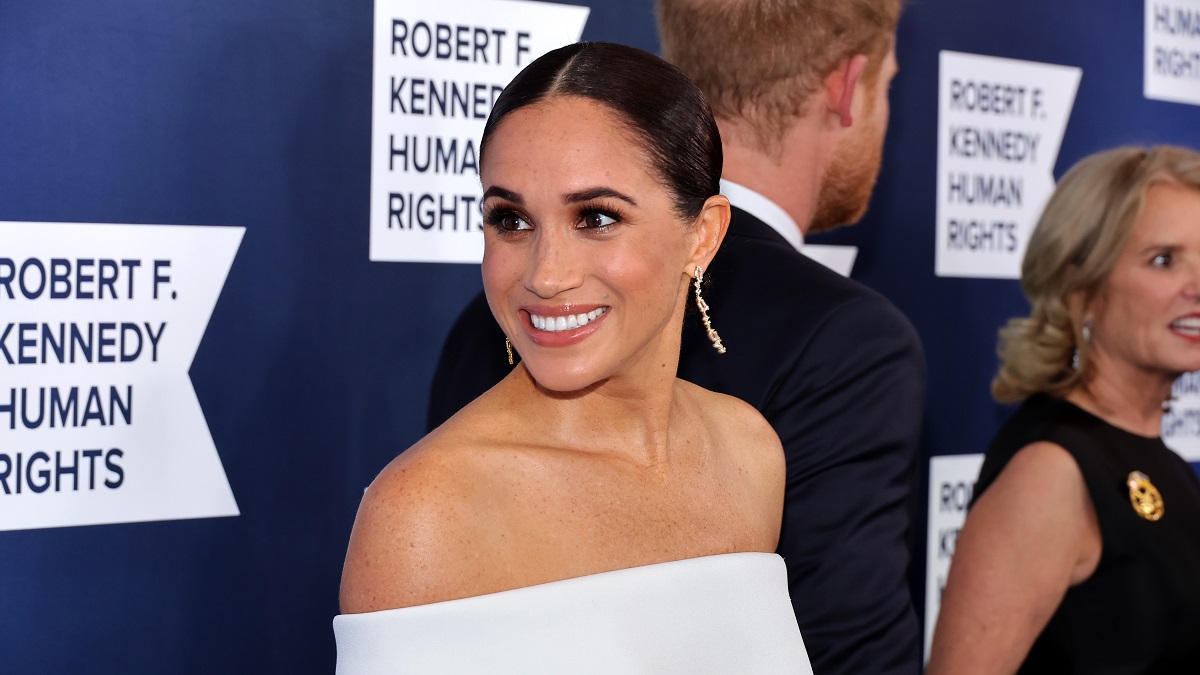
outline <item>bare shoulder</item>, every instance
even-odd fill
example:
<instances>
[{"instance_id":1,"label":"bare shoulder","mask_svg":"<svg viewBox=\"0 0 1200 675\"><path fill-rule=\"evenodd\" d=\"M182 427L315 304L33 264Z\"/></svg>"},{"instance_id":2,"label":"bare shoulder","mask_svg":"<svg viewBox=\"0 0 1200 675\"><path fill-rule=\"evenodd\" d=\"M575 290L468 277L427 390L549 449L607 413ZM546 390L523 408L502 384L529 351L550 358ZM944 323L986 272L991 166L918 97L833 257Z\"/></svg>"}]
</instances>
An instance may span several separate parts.
<instances>
[{"instance_id":1,"label":"bare shoulder","mask_svg":"<svg viewBox=\"0 0 1200 675\"><path fill-rule=\"evenodd\" d=\"M1003 469L989 488L979 497L968 518L978 536L1013 551L1020 547L1053 546L1070 583L1076 583L1093 571L1100 554L1100 533L1091 497L1079 465L1069 451L1055 443L1042 441L1030 444L1020 449Z\"/></svg>"},{"instance_id":2,"label":"bare shoulder","mask_svg":"<svg viewBox=\"0 0 1200 675\"><path fill-rule=\"evenodd\" d=\"M357 613L417 605L453 598L472 572L469 551L480 527L473 513L483 494L484 473L471 458L471 446L455 436L434 433L393 460L368 487L359 506L347 552L341 584L340 600L342 613Z\"/></svg>"},{"instance_id":3,"label":"bare shoulder","mask_svg":"<svg viewBox=\"0 0 1200 675\"><path fill-rule=\"evenodd\" d=\"M985 492L979 496L967 519L973 536L1005 548L1047 545L1053 546L1063 554L1064 562L1076 562L1078 551L1069 551L1068 543L1091 544L1087 541L1077 542L1079 534L1096 528L1094 509L1079 465L1066 449L1054 443L1042 441L1025 446L1016 453Z\"/></svg>"},{"instance_id":4,"label":"bare shoulder","mask_svg":"<svg viewBox=\"0 0 1200 675\"><path fill-rule=\"evenodd\" d=\"M1036 442L1019 450L974 505L958 538L936 628L927 672L931 674L970 672L986 673L1015 672L1068 589L1092 575L1101 554L1102 543L1094 510L1080 468L1066 448L1050 442Z\"/></svg>"},{"instance_id":5,"label":"bare shoulder","mask_svg":"<svg viewBox=\"0 0 1200 675\"><path fill-rule=\"evenodd\" d=\"M1058 500L1065 504L1076 503L1081 496L1086 496L1087 490L1079 465L1066 449L1052 442L1040 441L1021 448L1006 465L992 485L979 499L979 507L986 501L1005 502L1017 501L1020 505L1036 504L1045 507L1050 500Z\"/></svg>"},{"instance_id":6,"label":"bare shoulder","mask_svg":"<svg viewBox=\"0 0 1200 675\"><path fill-rule=\"evenodd\" d=\"M769 423L753 406L738 398L708 390L693 384L681 381L687 394L697 405L700 416L717 442L733 451L732 455L744 463L744 468L755 472L758 478L781 487L786 465L782 445L776 433Z\"/></svg>"}]
</instances>

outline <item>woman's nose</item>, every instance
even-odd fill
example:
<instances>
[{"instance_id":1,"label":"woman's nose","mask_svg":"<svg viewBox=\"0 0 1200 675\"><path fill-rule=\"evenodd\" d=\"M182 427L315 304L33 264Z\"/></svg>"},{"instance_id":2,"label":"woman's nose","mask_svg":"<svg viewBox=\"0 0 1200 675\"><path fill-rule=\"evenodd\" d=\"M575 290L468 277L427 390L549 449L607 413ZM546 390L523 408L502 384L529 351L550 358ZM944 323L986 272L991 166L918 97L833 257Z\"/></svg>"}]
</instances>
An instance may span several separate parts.
<instances>
[{"instance_id":1,"label":"woman's nose","mask_svg":"<svg viewBox=\"0 0 1200 675\"><path fill-rule=\"evenodd\" d=\"M1185 296L1191 300L1196 301L1200 301L1200 262L1194 262L1188 265L1182 291Z\"/></svg>"},{"instance_id":2,"label":"woman's nose","mask_svg":"<svg viewBox=\"0 0 1200 675\"><path fill-rule=\"evenodd\" d=\"M536 246L525 275L524 282L525 288L543 299L548 299L580 285L583 277L583 259L569 234L555 231L550 227L539 232Z\"/></svg>"}]
</instances>

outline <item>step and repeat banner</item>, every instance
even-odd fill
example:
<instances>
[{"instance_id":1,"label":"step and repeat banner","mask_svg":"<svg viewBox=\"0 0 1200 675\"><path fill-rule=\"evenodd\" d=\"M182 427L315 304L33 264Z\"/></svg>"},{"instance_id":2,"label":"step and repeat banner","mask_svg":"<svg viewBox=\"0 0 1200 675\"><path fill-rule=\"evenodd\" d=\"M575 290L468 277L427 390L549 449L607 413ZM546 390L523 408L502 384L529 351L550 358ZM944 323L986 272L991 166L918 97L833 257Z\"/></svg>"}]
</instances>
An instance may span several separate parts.
<instances>
[{"instance_id":1,"label":"step and repeat banner","mask_svg":"<svg viewBox=\"0 0 1200 675\"><path fill-rule=\"evenodd\" d=\"M187 373L244 232L243 228L184 227L0 222L0 361L4 367L0 388L0 488L5 496L0 515L0 530L9 530L239 515L236 504Z\"/></svg>"},{"instance_id":2,"label":"step and repeat banner","mask_svg":"<svg viewBox=\"0 0 1200 675\"><path fill-rule=\"evenodd\" d=\"M434 364L455 315L480 286L481 229L477 142L491 105L509 78L537 55L581 38L617 41L657 52L652 0L558 3L523 0L301 0L283 1L7 0L0 7L0 289L0 671L18 673L331 672L335 657L332 630L343 554L362 489L390 459L421 437ZM1200 0L970 3L928 0L911 4L901 22L884 165L869 214L861 224L811 238L848 273L887 295L915 324L928 351L929 387L912 578L915 601L931 627L984 447L1011 410L989 400L997 328L1027 309L1016 280L1028 236L1058 177L1084 154L1124 143L1200 145ZM1200 462L1200 375L1180 379L1163 431L1169 446Z\"/></svg>"},{"instance_id":3,"label":"step and repeat banner","mask_svg":"<svg viewBox=\"0 0 1200 675\"><path fill-rule=\"evenodd\" d=\"M1142 53L1143 77L1144 99L1180 102L1192 107L1163 107L1146 104L1140 117L1130 121L1103 114L1104 107L1073 110L1082 79L1105 78L1099 85L1121 94L1112 107L1133 107L1138 98L1136 80L1113 83L1111 71L1091 66L1096 56L1082 51L1060 65L945 51L940 53L938 89L938 174L936 274L940 277L1018 279L1026 242L1055 185L1054 170L1065 171L1078 156L1061 163L1058 156L1070 121L1096 128L1096 136L1115 140L1087 145L1092 129L1079 133L1079 155L1123 143L1168 143L1199 147L1200 102L1200 0L1155 1L1145 0ZM995 431L995 423L970 430L969 452L930 443L924 555L924 654L928 653L958 534L964 523L987 442L986 430ZM1173 385L1171 408L1163 415L1162 432L1164 443L1200 468L1200 397L1196 396L1200 373L1188 373ZM931 381L929 420L932 434L951 404ZM1160 119L1195 124L1183 134L1153 127ZM984 405L987 379L983 379L974 398ZM937 352L930 354L931 370L939 365ZM972 304L987 301L981 297L966 300Z\"/></svg>"},{"instance_id":4,"label":"step and repeat banner","mask_svg":"<svg viewBox=\"0 0 1200 675\"><path fill-rule=\"evenodd\" d=\"M529 62L550 50L579 40L589 11L587 7L505 0L465 0L441 3L379 0L375 5L372 91L370 257L371 261L454 263L478 263L483 257L484 238L480 203L477 143L493 103L506 84Z\"/></svg>"}]
</instances>

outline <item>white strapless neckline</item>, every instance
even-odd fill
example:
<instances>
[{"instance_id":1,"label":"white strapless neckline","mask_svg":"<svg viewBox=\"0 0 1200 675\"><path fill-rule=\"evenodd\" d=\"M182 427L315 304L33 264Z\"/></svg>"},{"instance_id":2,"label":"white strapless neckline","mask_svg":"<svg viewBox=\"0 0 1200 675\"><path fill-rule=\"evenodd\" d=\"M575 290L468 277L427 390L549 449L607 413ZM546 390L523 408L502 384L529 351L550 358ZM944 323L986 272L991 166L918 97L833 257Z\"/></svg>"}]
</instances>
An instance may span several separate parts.
<instances>
[{"instance_id":1,"label":"white strapless neckline","mask_svg":"<svg viewBox=\"0 0 1200 675\"><path fill-rule=\"evenodd\" d=\"M812 673L788 596L786 570L781 557L771 553L734 553L708 556L612 571L495 593L418 606L334 617L338 675L373 675L393 673Z\"/></svg>"}]
</instances>

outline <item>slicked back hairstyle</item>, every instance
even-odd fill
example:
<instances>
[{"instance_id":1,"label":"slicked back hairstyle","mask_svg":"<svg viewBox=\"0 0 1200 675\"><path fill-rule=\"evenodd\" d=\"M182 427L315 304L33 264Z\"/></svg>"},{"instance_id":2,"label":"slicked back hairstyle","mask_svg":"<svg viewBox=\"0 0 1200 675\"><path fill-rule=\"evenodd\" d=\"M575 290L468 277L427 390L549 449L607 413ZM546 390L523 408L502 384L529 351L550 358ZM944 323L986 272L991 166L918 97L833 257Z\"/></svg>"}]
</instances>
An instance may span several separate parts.
<instances>
[{"instance_id":1,"label":"slicked back hairstyle","mask_svg":"<svg viewBox=\"0 0 1200 675\"><path fill-rule=\"evenodd\" d=\"M1128 240L1151 186L1168 183L1200 191L1200 152L1178 147L1161 146L1152 148L1122 147L1090 155L1071 168L1056 188L1030 238L1022 264L1021 287L1031 306L1030 316L1011 319L999 334L1000 369L992 384L992 394L999 402L1014 403L1040 392L1061 396L1089 380L1094 367L1082 335L1082 316L1072 312L1070 297L1078 297L1085 306L1100 290ZM1081 367L1071 368L1072 357L1078 347Z\"/></svg>"},{"instance_id":2,"label":"slicked back hairstyle","mask_svg":"<svg viewBox=\"0 0 1200 675\"><path fill-rule=\"evenodd\" d=\"M806 113L805 104L842 61L862 53L870 58L864 81L872 84L893 42L901 10L901 0L656 0L658 24L664 58L688 73L709 99L718 118L742 118L752 124L762 150L769 150L784 134L794 119Z\"/></svg>"},{"instance_id":3,"label":"slicked back hairstyle","mask_svg":"<svg viewBox=\"0 0 1200 675\"><path fill-rule=\"evenodd\" d=\"M647 52L629 46L600 42L581 42L554 50L533 61L514 78L498 97L485 126L480 145L481 166L489 140L511 112L556 96L575 96L595 101L613 111L640 144L661 184L671 192L678 216L688 220L696 219L708 197L718 194L723 158L719 133L709 105L703 94L680 69Z\"/></svg>"}]
</instances>

